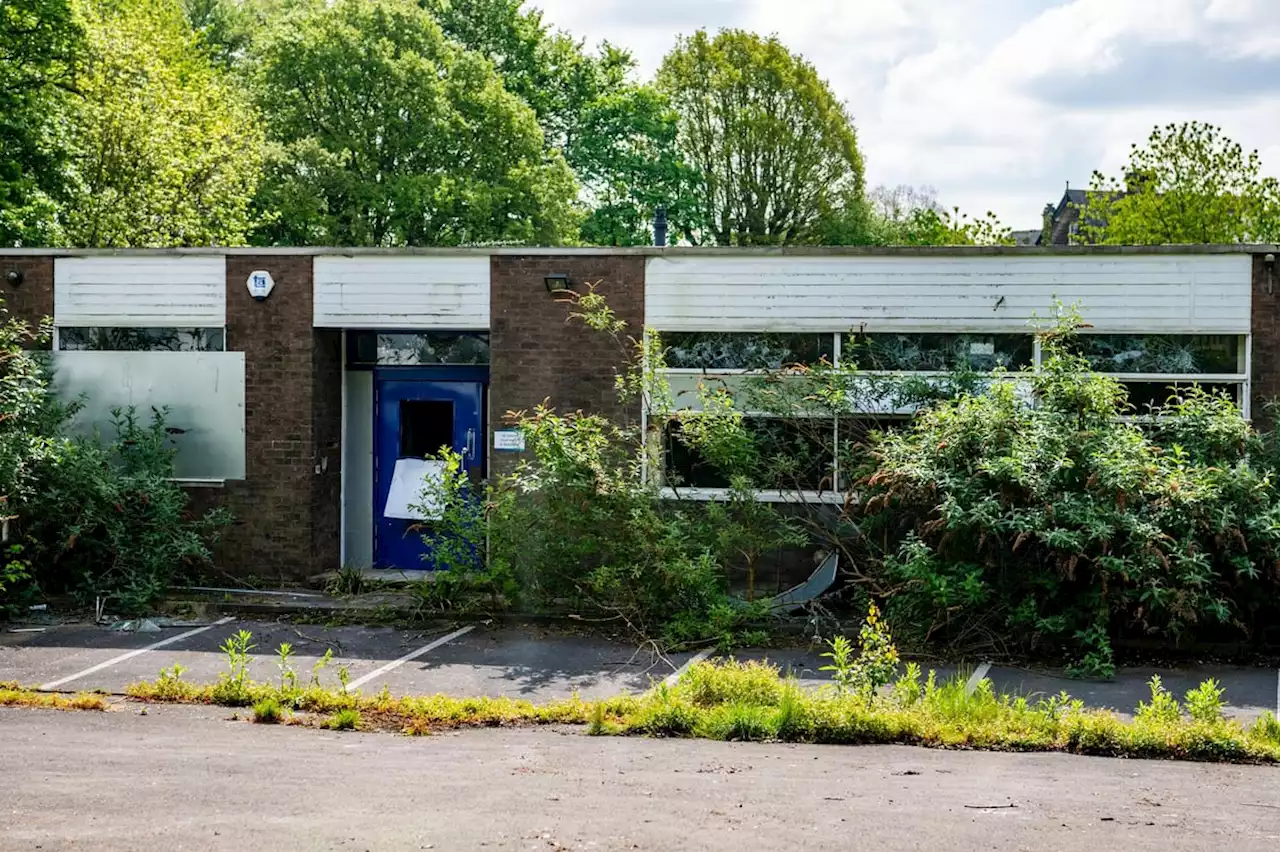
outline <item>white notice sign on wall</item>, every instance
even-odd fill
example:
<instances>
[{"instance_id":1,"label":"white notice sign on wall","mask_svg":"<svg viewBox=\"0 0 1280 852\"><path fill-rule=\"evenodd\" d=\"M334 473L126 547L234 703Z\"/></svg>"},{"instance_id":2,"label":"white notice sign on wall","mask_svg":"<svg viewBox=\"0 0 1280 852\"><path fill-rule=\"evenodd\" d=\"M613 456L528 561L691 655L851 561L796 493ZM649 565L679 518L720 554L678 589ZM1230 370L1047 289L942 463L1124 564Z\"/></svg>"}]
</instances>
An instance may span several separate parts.
<instances>
[{"instance_id":1,"label":"white notice sign on wall","mask_svg":"<svg viewBox=\"0 0 1280 852\"><path fill-rule=\"evenodd\" d=\"M525 450L525 437L522 431L518 430L496 430L494 433L494 441L493 445L495 451L502 451L521 452Z\"/></svg>"}]
</instances>

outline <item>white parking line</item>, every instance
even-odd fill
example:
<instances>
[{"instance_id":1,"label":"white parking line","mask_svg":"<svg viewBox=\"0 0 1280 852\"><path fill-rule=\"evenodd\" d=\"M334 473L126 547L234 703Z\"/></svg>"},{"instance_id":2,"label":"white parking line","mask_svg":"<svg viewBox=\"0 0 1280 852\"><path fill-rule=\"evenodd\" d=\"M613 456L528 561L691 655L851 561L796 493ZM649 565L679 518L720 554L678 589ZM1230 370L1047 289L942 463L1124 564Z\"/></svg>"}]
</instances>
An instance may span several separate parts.
<instances>
[{"instance_id":1,"label":"white parking line","mask_svg":"<svg viewBox=\"0 0 1280 852\"><path fill-rule=\"evenodd\" d=\"M974 671L966 683L965 691L967 696L973 694L976 690L979 684L987 675L992 665L990 661L984 661Z\"/></svg>"},{"instance_id":2,"label":"white parking line","mask_svg":"<svg viewBox=\"0 0 1280 852\"><path fill-rule=\"evenodd\" d=\"M133 658L150 651L165 647L218 626L234 621L234 617L225 617L205 626L187 631L136 650L130 651L69 676L40 685L39 689L46 691L54 690L66 684Z\"/></svg>"},{"instance_id":3,"label":"white parking line","mask_svg":"<svg viewBox=\"0 0 1280 852\"><path fill-rule=\"evenodd\" d=\"M474 625L469 625L439 638L424 646L382 666L375 670L347 684L346 691L350 692L378 677L396 668L404 663L418 658L441 646L458 638L474 629Z\"/></svg>"},{"instance_id":4,"label":"white parking line","mask_svg":"<svg viewBox=\"0 0 1280 852\"><path fill-rule=\"evenodd\" d=\"M698 652L693 656L683 665L664 680L665 686L674 686L683 674L694 665L706 659L714 652L714 648L707 648Z\"/></svg>"}]
</instances>

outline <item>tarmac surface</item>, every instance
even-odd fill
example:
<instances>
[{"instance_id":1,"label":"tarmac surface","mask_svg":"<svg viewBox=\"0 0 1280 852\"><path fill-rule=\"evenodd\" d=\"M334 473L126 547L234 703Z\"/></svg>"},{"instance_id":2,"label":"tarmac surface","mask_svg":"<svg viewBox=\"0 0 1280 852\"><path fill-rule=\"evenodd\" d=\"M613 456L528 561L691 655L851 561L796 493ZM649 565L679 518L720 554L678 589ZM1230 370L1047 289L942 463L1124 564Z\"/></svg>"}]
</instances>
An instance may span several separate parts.
<instances>
[{"instance_id":1,"label":"tarmac surface","mask_svg":"<svg viewBox=\"0 0 1280 852\"><path fill-rule=\"evenodd\" d=\"M144 717L135 704L121 703L110 713L0 709L5 764L0 821L0 849L9 850L452 850L1045 850L1274 850L1280 847L1280 768L932 750L904 747L826 747L587 737L579 730L482 730L413 738L384 734L341 733L229 721L227 709L153 706Z\"/></svg>"},{"instance_id":2,"label":"tarmac surface","mask_svg":"<svg viewBox=\"0 0 1280 852\"><path fill-rule=\"evenodd\" d=\"M120 695L129 683L156 678L161 668L180 663L189 682L210 682L227 669L227 656L219 649L229 636L243 629L252 634L250 675L256 680L279 680L277 649L285 641L293 647L291 666L303 683L310 681L313 665L331 648L334 660L319 673L322 683L336 688L339 668L346 667L350 685L368 695L385 687L394 695L508 696L543 701L574 695L590 699L646 690L655 682L673 677L696 656L692 653L665 654L631 641L529 627L443 623L419 630L356 626L333 626L227 618L212 622L180 624L149 633L115 631L89 623L9 628L0 634L0 679L70 692L97 689ZM1280 712L1280 672L1270 668L1207 666L1177 670L1150 668L1122 669L1110 683L1074 680L1057 673L993 666L976 661L965 664L931 666L941 679L952 676L971 677L976 669L999 691L1036 696L1066 691L1094 707L1107 707L1127 716L1149 695L1148 681L1154 673L1178 696L1210 677L1225 689L1226 713L1248 723L1265 711ZM808 685L827 681L819 646L763 650L739 649L732 656L770 661Z\"/></svg>"}]
</instances>

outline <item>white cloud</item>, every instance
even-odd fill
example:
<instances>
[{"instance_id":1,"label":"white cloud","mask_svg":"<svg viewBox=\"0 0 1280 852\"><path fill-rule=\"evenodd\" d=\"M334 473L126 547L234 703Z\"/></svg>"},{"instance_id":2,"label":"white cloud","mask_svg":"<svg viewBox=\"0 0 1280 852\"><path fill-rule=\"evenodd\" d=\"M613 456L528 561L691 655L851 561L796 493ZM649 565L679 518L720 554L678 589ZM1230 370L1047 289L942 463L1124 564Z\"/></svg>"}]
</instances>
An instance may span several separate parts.
<instances>
[{"instance_id":1,"label":"white cloud","mask_svg":"<svg viewBox=\"0 0 1280 852\"><path fill-rule=\"evenodd\" d=\"M1195 119L1214 122L1247 147L1262 149L1265 167L1280 175L1280 73L1280 12L1274 0L819 0L652 0L647 5L615 0L531 0L544 9L548 20L594 43L605 38L633 49L645 74L652 74L679 33L733 26L774 34L812 61L850 107L867 157L869 184L933 184L943 202L977 212L992 209L1013 227L1035 226L1044 203L1059 199L1065 181L1082 186L1096 167L1114 174L1122 165L1131 143L1144 140L1153 125Z\"/></svg>"}]
</instances>

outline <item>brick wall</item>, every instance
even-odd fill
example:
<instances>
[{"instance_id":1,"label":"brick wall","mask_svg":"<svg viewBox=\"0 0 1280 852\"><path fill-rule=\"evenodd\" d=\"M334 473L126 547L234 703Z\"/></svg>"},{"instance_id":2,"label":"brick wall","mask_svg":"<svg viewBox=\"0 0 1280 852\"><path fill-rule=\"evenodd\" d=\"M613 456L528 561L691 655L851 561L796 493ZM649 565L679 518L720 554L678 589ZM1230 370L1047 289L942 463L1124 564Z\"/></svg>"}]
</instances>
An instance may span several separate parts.
<instances>
[{"instance_id":1,"label":"brick wall","mask_svg":"<svg viewBox=\"0 0 1280 852\"><path fill-rule=\"evenodd\" d=\"M1274 421L1274 416L1266 410L1269 403L1280 400L1280 267L1270 274L1261 255L1254 255L1253 260L1251 324L1252 330L1252 374L1251 413L1255 424L1261 428L1268 428ZM1274 275L1273 292L1268 294L1269 275Z\"/></svg>"},{"instance_id":2,"label":"brick wall","mask_svg":"<svg viewBox=\"0 0 1280 852\"><path fill-rule=\"evenodd\" d=\"M617 370L632 353L626 337L642 333L644 318L644 258L639 256L578 255L518 256L497 255L491 258L491 316L490 429L501 428L507 411L529 410L547 398L559 412L582 410L625 421L638 416L639 410L624 410L616 395L614 381ZM546 290L544 277L556 273L568 274L572 289L582 293L590 282L627 325L621 342L570 319L572 304ZM497 474L510 469L518 457L513 453L491 453L491 470Z\"/></svg>"},{"instance_id":3,"label":"brick wall","mask_svg":"<svg viewBox=\"0 0 1280 852\"><path fill-rule=\"evenodd\" d=\"M237 519L216 553L219 564L227 571L282 582L297 581L336 565L336 560L318 566L315 560L317 541L313 534L313 491L325 487L315 480L337 475L335 465L327 477L316 477L313 435L314 426L315 336L312 327L312 261L311 257L233 256L227 258L227 349L245 352L246 480L227 483L221 498ZM257 303L247 292L246 281L253 270L269 270L276 285L266 301Z\"/></svg>"},{"instance_id":4,"label":"brick wall","mask_svg":"<svg viewBox=\"0 0 1280 852\"><path fill-rule=\"evenodd\" d=\"M0 297L10 317L25 321L34 327L46 318L52 318L54 310L53 285L53 259L49 257L22 257L0 258ZM20 272L23 277L22 283L16 286L7 283L7 273L12 270Z\"/></svg>"}]
</instances>

